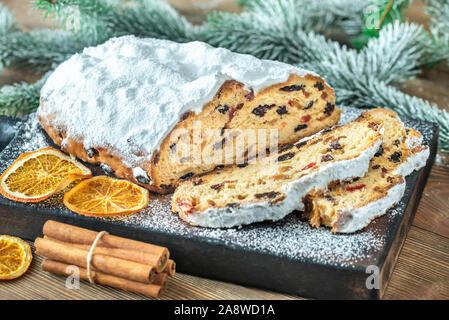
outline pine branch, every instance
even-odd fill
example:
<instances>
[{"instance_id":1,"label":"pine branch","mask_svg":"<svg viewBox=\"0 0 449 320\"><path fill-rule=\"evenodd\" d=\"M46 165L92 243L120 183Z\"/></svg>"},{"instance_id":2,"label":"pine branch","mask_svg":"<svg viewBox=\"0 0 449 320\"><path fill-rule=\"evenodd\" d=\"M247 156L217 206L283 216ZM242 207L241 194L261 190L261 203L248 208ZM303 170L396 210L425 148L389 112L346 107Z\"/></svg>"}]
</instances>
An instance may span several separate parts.
<instances>
[{"instance_id":1,"label":"pine branch","mask_svg":"<svg viewBox=\"0 0 449 320\"><path fill-rule=\"evenodd\" d=\"M83 48L92 44L90 38L82 38L69 32L59 30L38 29L27 32L17 31L0 36L0 61L4 66L15 69L25 69L37 73L48 71L67 59L75 53L82 51Z\"/></svg>"},{"instance_id":2,"label":"pine branch","mask_svg":"<svg viewBox=\"0 0 449 320\"><path fill-rule=\"evenodd\" d=\"M18 30L17 25L15 19L11 13L5 6L0 3L0 36L7 34L11 32L14 32Z\"/></svg>"},{"instance_id":3,"label":"pine branch","mask_svg":"<svg viewBox=\"0 0 449 320\"><path fill-rule=\"evenodd\" d=\"M427 48L428 54L427 58L423 63L423 65L433 65L445 59L449 63L449 0L426 0L427 7L425 9L426 13L430 15L430 33L428 38L422 44Z\"/></svg>"},{"instance_id":4,"label":"pine branch","mask_svg":"<svg viewBox=\"0 0 449 320\"><path fill-rule=\"evenodd\" d=\"M61 25L66 25L68 21L74 29L78 28L74 25L79 24L79 31L83 34L88 34L100 43L110 38L129 34L133 34L140 37L151 37L163 39L167 39L179 42L186 42L194 39L195 31L197 28L190 24L185 18L181 16L170 6L162 1L152 0L143 0L127 2L123 3L119 1L85 0L35 0L35 6L46 11L48 15L56 17Z\"/></svg>"},{"instance_id":5,"label":"pine branch","mask_svg":"<svg viewBox=\"0 0 449 320\"><path fill-rule=\"evenodd\" d=\"M28 114L35 111L39 105L40 89L44 84L50 73L49 71L43 78L33 84L29 84L24 82L3 86L0 90L0 114L4 114L12 116L19 116Z\"/></svg>"}]
</instances>

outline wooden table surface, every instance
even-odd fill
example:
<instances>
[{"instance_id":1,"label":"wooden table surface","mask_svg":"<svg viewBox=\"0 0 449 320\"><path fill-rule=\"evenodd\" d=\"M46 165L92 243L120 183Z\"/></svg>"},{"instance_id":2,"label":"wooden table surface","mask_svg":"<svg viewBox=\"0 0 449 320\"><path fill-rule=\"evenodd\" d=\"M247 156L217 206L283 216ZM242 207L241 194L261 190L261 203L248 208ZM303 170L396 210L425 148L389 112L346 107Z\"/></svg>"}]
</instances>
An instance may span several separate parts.
<instances>
[{"instance_id":1,"label":"wooden table surface","mask_svg":"<svg viewBox=\"0 0 449 320\"><path fill-rule=\"evenodd\" d=\"M443 165L448 157L440 154L439 161L440 165L435 165L432 171L413 223L401 252L384 297L386 299L449 299L449 167ZM103 286L94 286L82 281L79 289L70 290L65 287L65 279L39 270L42 257L35 255L29 271L19 279L0 282L0 299L146 299L143 296ZM299 297L271 292L178 273L169 282L166 292L162 295L161 299L302 299ZM449 108L449 69L445 63L438 68L424 71L420 78L410 81L405 91L437 103L440 108ZM27 8L27 0L0 0L5 5L11 9L22 26L27 29L49 25L48 21L42 22L39 13ZM207 4L208 0L190 0L178 1L169 0L193 20L199 21L203 13L211 9ZM23 72L5 70L0 79L0 86L20 80L33 81L39 77ZM422 13L422 3L416 0L407 13L410 20L425 24L428 18ZM213 1L219 3L221 9L238 10L237 6L231 0ZM196 2L196 6L191 5Z\"/></svg>"}]
</instances>

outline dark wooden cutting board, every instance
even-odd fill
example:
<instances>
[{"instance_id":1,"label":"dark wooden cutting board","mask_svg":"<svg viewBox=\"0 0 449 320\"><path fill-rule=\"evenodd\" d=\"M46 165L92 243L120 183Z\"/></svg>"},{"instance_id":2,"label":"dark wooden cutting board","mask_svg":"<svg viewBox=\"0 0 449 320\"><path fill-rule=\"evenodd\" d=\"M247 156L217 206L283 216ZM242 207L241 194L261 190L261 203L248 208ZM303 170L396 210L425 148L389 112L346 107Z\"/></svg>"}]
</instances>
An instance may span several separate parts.
<instances>
[{"instance_id":1,"label":"dark wooden cutting board","mask_svg":"<svg viewBox=\"0 0 449 320\"><path fill-rule=\"evenodd\" d=\"M139 213L118 219L106 219L82 216L72 212L62 205L62 192L40 204L26 204L11 201L0 196L0 234L14 235L30 240L42 235L42 225L49 219L55 220L95 230L106 230L113 234L167 246L177 263L178 271L194 275L314 298L361 299L377 299L382 297L419 202L437 151L438 126L432 123L404 118L406 125L422 131L425 142L430 148L430 155L425 168L408 176L406 192L402 200L384 216L376 220L365 229L352 235L333 234L327 229L313 229L295 213L280 221L259 223L237 229L209 229L190 226L179 219L170 209L170 195L165 196L151 195L149 206ZM13 118L0 116L0 172L4 171L21 153L36 150L46 146L54 146L36 121L35 114L24 118ZM379 288L368 288L366 282L374 283L372 273L379 271ZM345 113L348 119L359 112L347 109ZM104 174L99 167L89 165L95 174Z\"/></svg>"}]
</instances>

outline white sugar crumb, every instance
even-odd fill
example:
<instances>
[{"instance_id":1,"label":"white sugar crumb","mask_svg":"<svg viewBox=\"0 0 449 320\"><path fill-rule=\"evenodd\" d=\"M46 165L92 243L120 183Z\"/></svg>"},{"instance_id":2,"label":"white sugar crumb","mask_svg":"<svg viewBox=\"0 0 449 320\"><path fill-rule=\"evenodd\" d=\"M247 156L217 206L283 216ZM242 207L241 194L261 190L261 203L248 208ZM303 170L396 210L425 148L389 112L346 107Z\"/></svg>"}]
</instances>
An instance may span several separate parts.
<instances>
[{"instance_id":1,"label":"white sugar crumb","mask_svg":"<svg viewBox=\"0 0 449 320\"><path fill-rule=\"evenodd\" d=\"M56 68L41 90L44 105L37 110L45 118L51 118L51 124L56 127L65 128L67 136L76 140L82 138L85 147L107 147L112 145L130 168L138 165L149 159L151 155L178 122L181 115L188 111L199 113L205 104L211 100L225 81L235 79L256 92L271 85L286 81L292 73L301 76L314 73L297 67L276 61L262 60L249 55L235 53L223 48L215 48L203 42L176 43L168 40L152 39L140 39L133 36L126 36L118 38L114 38L99 46L84 49L83 53L74 55Z\"/></svg>"},{"instance_id":2,"label":"white sugar crumb","mask_svg":"<svg viewBox=\"0 0 449 320\"><path fill-rule=\"evenodd\" d=\"M235 246L250 250L261 250L270 254L309 261L341 266L353 266L362 261L371 261L382 248L385 242L385 231L382 226L381 219L375 219L367 230L348 235L334 234L328 229L323 228L317 229L310 227L308 223L300 221L299 214L295 213L280 221L273 223L260 223L238 229L210 229L191 226L180 220L177 215L171 212L168 197L151 195L150 203L145 209L136 214L111 220L111 223L128 224L151 230L155 230L177 235L199 237L220 244ZM41 127L35 114L23 118L23 124L17 125L18 135L0 154L0 169L2 173L21 153L34 151L49 146L54 146ZM26 204L39 208L58 208L54 212L61 212L65 215L77 216L62 205L62 191L56 195L39 204ZM404 121L406 125L419 131L423 134L424 142L428 143L433 135L432 128L420 121ZM406 203L402 201L388 212L384 219L391 221L396 221L403 215ZM342 116L343 121L349 121L358 116L362 110L351 108L343 108L344 112ZM111 168L89 165L96 174L103 174Z\"/></svg>"}]
</instances>

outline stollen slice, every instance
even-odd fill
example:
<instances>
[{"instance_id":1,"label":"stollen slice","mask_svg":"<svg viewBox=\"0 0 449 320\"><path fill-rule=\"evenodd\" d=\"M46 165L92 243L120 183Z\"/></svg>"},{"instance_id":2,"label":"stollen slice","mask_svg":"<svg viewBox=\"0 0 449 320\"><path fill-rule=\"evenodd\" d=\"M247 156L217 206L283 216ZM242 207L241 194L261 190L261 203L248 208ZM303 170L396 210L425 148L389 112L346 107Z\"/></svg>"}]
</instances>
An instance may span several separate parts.
<instances>
[{"instance_id":1,"label":"stollen slice","mask_svg":"<svg viewBox=\"0 0 449 320\"><path fill-rule=\"evenodd\" d=\"M302 198L313 189L325 189L330 182L355 177L361 177L367 172L370 160L378 150L382 142L383 126L381 121L365 118L359 118L349 124L329 129L285 147L277 154L252 164L245 163L238 166L224 168L215 172L191 179L179 185L172 198L172 209L184 220L192 224L208 227L230 227L244 225L266 220L279 220L294 210L303 210Z\"/></svg>"},{"instance_id":2,"label":"stollen slice","mask_svg":"<svg viewBox=\"0 0 449 320\"><path fill-rule=\"evenodd\" d=\"M406 183L404 177L425 165L429 154L429 148L421 145L423 136L418 132L410 128L406 128L396 113L385 109L376 109L362 113L362 118L383 121L385 130L382 146L371 161L369 170L365 176L361 178L351 179L334 184L327 190L313 190L306 198L305 214L312 226L318 227L322 225L332 228L333 232L351 233L364 228L375 218L384 215L387 210L399 202L405 191Z\"/></svg>"}]
</instances>

